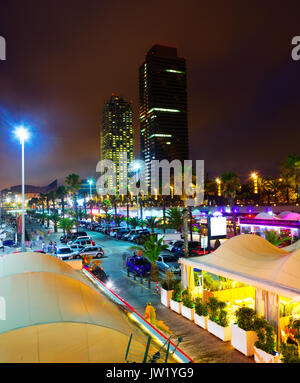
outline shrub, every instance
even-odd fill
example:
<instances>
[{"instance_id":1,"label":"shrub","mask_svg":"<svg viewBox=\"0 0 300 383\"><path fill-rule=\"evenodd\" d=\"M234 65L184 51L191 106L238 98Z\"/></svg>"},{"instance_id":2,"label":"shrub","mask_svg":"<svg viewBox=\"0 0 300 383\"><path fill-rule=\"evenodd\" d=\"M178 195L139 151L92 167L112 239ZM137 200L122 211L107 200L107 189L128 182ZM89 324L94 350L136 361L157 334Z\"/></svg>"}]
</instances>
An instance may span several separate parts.
<instances>
[{"instance_id":1,"label":"shrub","mask_svg":"<svg viewBox=\"0 0 300 383\"><path fill-rule=\"evenodd\" d=\"M182 293L182 297L183 303L184 306L190 308L194 308L194 302L191 295L188 290L184 290Z\"/></svg>"},{"instance_id":2,"label":"shrub","mask_svg":"<svg viewBox=\"0 0 300 383\"><path fill-rule=\"evenodd\" d=\"M255 347L256 347L270 354L274 355L275 351L274 329L270 323L269 322L269 321L263 318L255 318L254 325L255 330L257 334L258 339L255 343Z\"/></svg>"},{"instance_id":3,"label":"shrub","mask_svg":"<svg viewBox=\"0 0 300 383\"><path fill-rule=\"evenodd\" d=\"M255 328L254 324L256 316L255 310L246 307L242 307L235 311L235 313L238 327L246 331L253 331Z\"/></svg>"},{"instance_id":4,"label":"shrub","mask_svg":"<svg viewBox=\"0 0 300 383\"><path fill-rule=\"evenodd\" d=\"M208 309L206 304L204 302L203 304L201 300L198 296L195 301L195 311L197 315L202 316L208 316Z\"/></svg>"},{"instance_id":5,"label":"shrub","mask_svg":"<svg viewBox=\"0 0 300 383\"><path fill-rule=\"evenodd\" d=\"M178 282L177 280L174 280L174 274L169 269L166 273L166 279L161 281L161 285L164 290L174 290L175 285L179 283Z\"/></svg>"},{"instance_id":6,"label":"shrub","mask_svg":"<svg viewBox=\"0 0 300 383\"><path fill-rule=\"evenodd\" d=\"M298 355L298 347L294 344L289 344L283 343L280 347L280 351L283 357L283 362L286 363L300 363L300 359Z\"/></svg>"},{"instance_id":7,"label":"shrub","mask_svg":"<svg viewBox=\"0 0 300 383\"><path fill-rule=\"evenodd\" d=\"M209 316L209 320L213 321L223 327L229 326L228 325L228 319L227 315L228 315L227 311L225 310L226 306L226 302L220 301L216 298L214 297L210 297L208 302L207 304Z\"/></svg>"},{"instance_id":8,"label":"shrub","mask_svg":"<svg viewBox=\"0 0 300 383\"><path fill-rule=\"evenodd\" d=\"M181 298L181 294L182 290L181 283L177 283L174 287L174 289L172 295L172 300L177 302L181 302L182 301Z\"/></svg>"}]
</instances>

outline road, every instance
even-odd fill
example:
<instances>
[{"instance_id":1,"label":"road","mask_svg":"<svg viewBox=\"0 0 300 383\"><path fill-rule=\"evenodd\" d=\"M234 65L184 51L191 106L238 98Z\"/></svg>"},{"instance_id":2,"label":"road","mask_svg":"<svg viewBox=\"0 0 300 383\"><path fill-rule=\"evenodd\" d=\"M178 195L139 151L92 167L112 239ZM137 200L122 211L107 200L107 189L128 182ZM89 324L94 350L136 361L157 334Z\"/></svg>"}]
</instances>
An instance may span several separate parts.
<instances>
[{"instance_id":1,"label":"road","mask_svg":"<svg viewBox=\"0 0 300 383\"><path fill-rule=\"evenodd\" d=\"M201 363L253 363L253 358L248 358L234 349L229 342L225 343L187 319L175 313L160 303L160 294L156 294L156 284L152 282L149 290L148 284L145 280L142 286L140 279L134 280L132 276L128 278L126 269L123 265L122 256L123 252L128 252L132 244L129 242L115 240L108 236L101 233L93 232L87 232L94 240L96 244L103 248L105 256L101 259L104 270L109 275L113 285L112 289L138 311L144 317L146 303L150 301L156 310L158 320L163 320L166 325L170 328L174 335L183 339L179 347L196 362ZM62 232L55 234L47 235L44 241L55 240L59 243L59 238Z\"/></svg>"}]
</instances>

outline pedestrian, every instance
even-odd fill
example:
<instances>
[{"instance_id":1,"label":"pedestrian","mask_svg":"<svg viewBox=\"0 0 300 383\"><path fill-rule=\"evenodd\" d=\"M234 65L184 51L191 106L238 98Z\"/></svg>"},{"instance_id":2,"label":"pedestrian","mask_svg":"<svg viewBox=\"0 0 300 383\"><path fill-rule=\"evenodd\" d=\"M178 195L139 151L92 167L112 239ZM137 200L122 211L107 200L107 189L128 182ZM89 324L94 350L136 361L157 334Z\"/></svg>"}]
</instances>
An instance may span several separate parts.
<instances>
[{"instance_id":1,"label":"pedestrian","mask_svg":"<svg viewBox=\"0 0 300 383\"><path fill-rule=\"evenodd\" d=\"M47 247L44 241L42 241L42 252L43 250L46 254L47 248Z\"/></svg>"},{"instance_id":2,"label":"pedestrian","mask_svg":"<svg viewBox=\"0 0 300 383\"><path fill-rule=\"evenodd\" d=\"M122 267L124 268L126 267L127 259L127 258L129 254L127 252L123 252L122 257Z\"/></svg>"},{"instance_id":3,"label":"pedestrian","mask_svg":"<svg viewBox=\"0 0 300 383\"><path fill-rule=\"evenodd\" d=\"M51 255L52 251L52 245L53 247L52 241L50 241L48 247L48 251Z\"/></svg>"},{"instance_id":4,"label":"pedestrian","mask_svg":"<svg viewBox=\"0 0 300 383\"><path fill-rule=\"evenodd\" d=\"M53 244L52 250L53 248L53 252L56 257L57 253L57 244L55 241Z\"/></svg>"},{"instance_id":5,"label":"pedestrian","mask_svg":"<svg viewBox=\"0 0 300 383\"><path fill-rule=\"evenodd\" d=\"M91 242L92 246L95 246L95 243L92 239Z\"/></svg>"}]
</instances>

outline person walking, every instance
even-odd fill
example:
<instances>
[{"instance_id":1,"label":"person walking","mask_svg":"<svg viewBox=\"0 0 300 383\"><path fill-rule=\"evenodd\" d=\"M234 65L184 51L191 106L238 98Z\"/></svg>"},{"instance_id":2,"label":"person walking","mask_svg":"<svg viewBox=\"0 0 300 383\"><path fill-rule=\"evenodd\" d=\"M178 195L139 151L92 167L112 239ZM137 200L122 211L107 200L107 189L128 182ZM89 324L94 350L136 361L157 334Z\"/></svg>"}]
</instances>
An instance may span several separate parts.
<instances>
[{"instance_id":1,"label":"person walking","mask_svg":"<svg viewBox=\"0 0 300 383\"><path fill-rule=\"evenodd\" d=\"M123 252L122 257L122 267L125 268L126 268L127 258L129 256L128 252Z\"/></svg>"},{"instance_id":2,"label":"person walking","mask_svg":"<svg viewBox=\"0 0 300 383\"><path fill-rule=\"evenodd\" d=\"M50 241L48 247L48 251L51 255L52 251L52 247L53 247L52 241Z\"/></svg>"},{"instance_id":3,"label":"person walking","mask_svg":"<svg viewBox=\"0 0 300 383\"><path fill-rule=\"evenodd\" d=\"M57 244L55 241L53 244L53 252L56 257L57 255Z\"/></svg>"},{"instance_id":4,"label":"person walking","mask_svg":"<svg viewBox=\"0 0 300 383\"><path fill-rule=\"evenodd\" d=\"M43 250L46 254L47 250L47 247L44 241L42 241L42 252Z\"/></svg>"}]
</instances>

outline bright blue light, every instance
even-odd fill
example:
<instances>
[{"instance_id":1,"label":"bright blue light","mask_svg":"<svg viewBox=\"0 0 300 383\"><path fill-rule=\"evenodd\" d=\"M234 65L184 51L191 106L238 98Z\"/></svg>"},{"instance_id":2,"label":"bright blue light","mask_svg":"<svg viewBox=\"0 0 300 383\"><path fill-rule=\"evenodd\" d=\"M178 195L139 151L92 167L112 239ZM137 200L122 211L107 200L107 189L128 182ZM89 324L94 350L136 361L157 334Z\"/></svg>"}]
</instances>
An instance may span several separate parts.
<instances>
[{"instance_id":1,"label":"bright blue light","mask_svg":"<svg viewBox=\"0 0 300 383\"><path fill-rule=\"evenodd\" d=\"M89 179L88 182L91 186L94 182L94 180L93 179Z\"/></svg>"},{"instance_id":2,"label":"bright blue light","mask_svg":"<svg viewBox=\"0 0 300 383\"><path fill-rule=\"evenodd\" d=\"M22 125L15 128L14 133L17 138L19 138L20 142L23 143L29 139L30 135L29 131Z\"/></svg>"}]
</instances>

